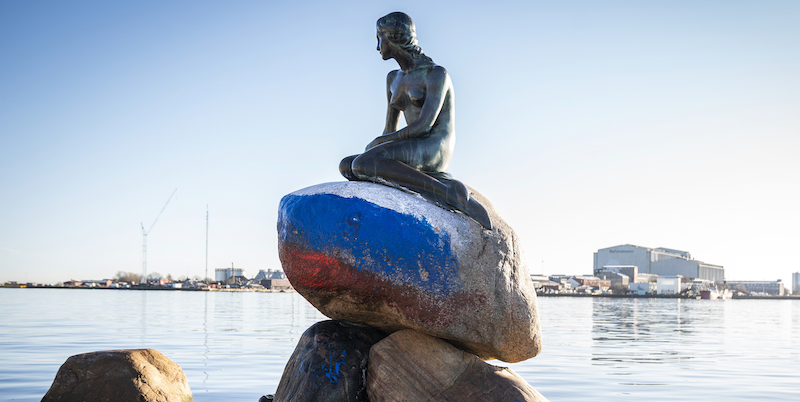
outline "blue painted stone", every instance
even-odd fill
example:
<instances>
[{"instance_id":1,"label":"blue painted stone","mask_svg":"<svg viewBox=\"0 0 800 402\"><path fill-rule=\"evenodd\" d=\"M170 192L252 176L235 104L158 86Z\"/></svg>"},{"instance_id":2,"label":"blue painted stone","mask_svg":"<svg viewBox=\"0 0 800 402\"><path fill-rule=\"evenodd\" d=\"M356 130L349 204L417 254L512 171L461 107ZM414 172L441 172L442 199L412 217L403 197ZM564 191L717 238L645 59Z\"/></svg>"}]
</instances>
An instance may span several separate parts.
<instances>
[{"instance_id":1,"label":"blue painted stone","mask_svg":"<svg viewBox=\"0 0 800 402\"><path fill-rule=\"evenodd\" d=\"M364 373L366 369L371 346L385 337L384 333L376 329L340 321L323 321L313 325L304 332L285 368L274 397L274 401L312 402L367 401Z\"/></svg>"},{"instance_id":2,"label":"blue painted stone","mask_svg":"<svg viewBox=\"0 0 800 402\"><path fill-rule=\"evenodd\" d=\"M477 193L471 194L489 211L494 227L488 231L462 213L442 209L417 196L386 186L365 182L339 182L313 186L285 196L280 203L278 225L280 258L288 278L296 289L324 314L332 318L366 324L389 332L409 328L452 341L456 345L485 359L495 358L507 361L520 361L535 356L541 347L534 292L515 233L494 211L490 203Z\"/></svg>"}]
</instances>

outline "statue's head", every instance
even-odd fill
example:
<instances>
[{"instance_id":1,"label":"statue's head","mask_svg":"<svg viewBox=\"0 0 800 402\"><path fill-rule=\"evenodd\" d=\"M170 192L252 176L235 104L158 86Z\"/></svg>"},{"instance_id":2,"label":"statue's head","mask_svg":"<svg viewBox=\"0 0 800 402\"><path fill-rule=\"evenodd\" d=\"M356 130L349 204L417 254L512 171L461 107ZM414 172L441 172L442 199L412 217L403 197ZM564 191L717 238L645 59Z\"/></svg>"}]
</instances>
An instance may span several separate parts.
<instances>
[{"instance_id":1,"label":"statue's head","mask_svg":"<svg viewBox=\"0 0 800 402\"><path fill-rule=\"evenodd\" d=\"M377 20L376 27L379 35L380 35L407 52L413 55L421 55L422 51L418 44L414 22L407 14L400 12L393 12Z\"/></svg>"}]
</instances>

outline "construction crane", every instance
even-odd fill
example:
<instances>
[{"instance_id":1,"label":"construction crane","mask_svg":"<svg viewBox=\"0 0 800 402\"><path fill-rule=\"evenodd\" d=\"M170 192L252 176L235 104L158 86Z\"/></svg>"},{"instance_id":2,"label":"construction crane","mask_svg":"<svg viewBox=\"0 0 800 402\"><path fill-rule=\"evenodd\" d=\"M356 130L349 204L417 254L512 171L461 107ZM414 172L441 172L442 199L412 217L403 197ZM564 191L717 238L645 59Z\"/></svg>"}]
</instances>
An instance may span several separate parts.
<instances>
[{"instance_id":1,"label":"construction crane","mask_svg":"<svg viewBox=\"0 0 800 402\"><path fill-rule=\"evenodd\" d=\"M143 261L142 276L141 281L146 283L147 265L147 237L149 233L150 233L171 199L177 190L177 187L170 196L164 205L152 224L148 230L145 230L143 223L141 223L142 230L143 236Z\"/></svg>"}]
</instances>

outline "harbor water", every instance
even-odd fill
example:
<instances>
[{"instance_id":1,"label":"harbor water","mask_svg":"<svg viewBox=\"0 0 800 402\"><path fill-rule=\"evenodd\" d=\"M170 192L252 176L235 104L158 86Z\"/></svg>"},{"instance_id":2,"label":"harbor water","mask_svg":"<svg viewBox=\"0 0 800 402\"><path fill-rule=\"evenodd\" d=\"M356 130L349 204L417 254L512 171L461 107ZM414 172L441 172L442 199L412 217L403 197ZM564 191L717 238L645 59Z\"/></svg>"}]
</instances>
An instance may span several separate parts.
<instances>
[{"instance_id":1,"label":"harbor water","mask_svg":"<svg viewBox=\"0 0 800 402\"><path fill-rule=\"evenodd\" d=\"M539 297L538 302L545 348L538 357L514 365L496 361L490 363L512 368L551 401L589 400L594 401L644 400L667 401L707 401L800 400L800 300L714 300ZM155 348L184 368L196 401L257 401L261 395L274 393L286 362L305 328L326 318L296 293L195 292L80 289L0 289L0 401L39 401L51 384L60 365L71 355L100 350L140 348Z\"/></svg>"}]
</instances>

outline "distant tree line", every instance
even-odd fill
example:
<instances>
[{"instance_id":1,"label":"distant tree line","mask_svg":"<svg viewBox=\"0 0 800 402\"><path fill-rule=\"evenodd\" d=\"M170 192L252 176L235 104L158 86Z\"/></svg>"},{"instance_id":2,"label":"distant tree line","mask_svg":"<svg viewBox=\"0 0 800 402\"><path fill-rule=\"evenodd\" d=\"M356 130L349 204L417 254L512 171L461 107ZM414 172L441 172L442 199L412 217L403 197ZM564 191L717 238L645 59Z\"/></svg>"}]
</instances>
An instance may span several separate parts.
<instances>
[{"instance_id":1,"label":"distant tree line","mask_svg":"<svg viewBox=\"0 0 800 402\"><path fill-rule=\"evenodd\" d=\"M138 283L141 282L142 276L138 274L131 272L118 271L115 276L114 279L119 282L134 282Z\"/></svg>"},{"instance_id":2,"label":"distant tree line","mask_svg":"<svg viewBox=\"0 0 800 402\"><path fill-rule=\"evenodd\" d=\"M132 282L141 283L143 279L141 275L136 273L130 272L118 271L114 277L115 280L119 282ZM188 276L182 276L176 279L170 273L165 276L157 272L152 272L147 275L149 279L150 278L160 278L165 277L168 281L172 282L174 281L183 282L190 279ZM208 283L214 281L210 278L206 278L205 281ZM202 279L198 276L195 276L194 279L198 280Z\"/></svg>"}]
</instances>

